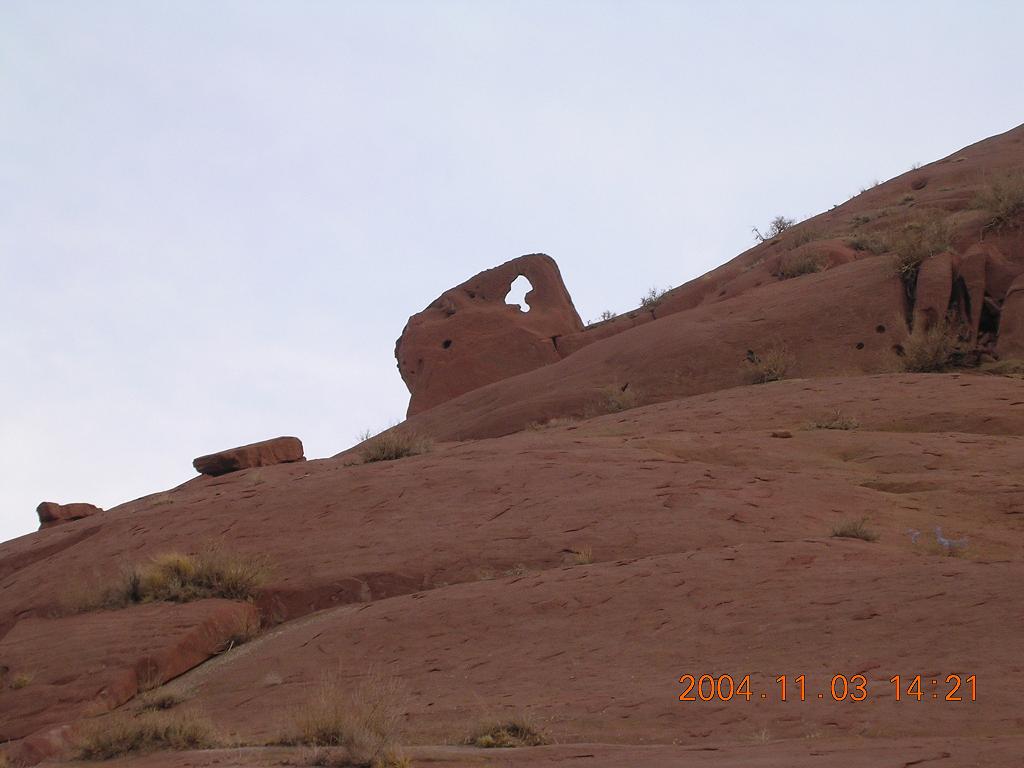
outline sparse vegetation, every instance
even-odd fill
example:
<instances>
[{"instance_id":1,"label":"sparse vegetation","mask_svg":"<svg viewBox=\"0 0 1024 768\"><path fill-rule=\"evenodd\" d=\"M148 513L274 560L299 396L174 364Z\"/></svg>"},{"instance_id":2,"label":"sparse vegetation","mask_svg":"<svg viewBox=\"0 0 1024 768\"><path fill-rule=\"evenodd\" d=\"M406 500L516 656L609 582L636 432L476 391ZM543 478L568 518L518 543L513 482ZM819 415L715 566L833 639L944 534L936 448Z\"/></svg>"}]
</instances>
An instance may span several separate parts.
<instances>
[{"instance_id":1,"label":"sparse vegetation","mask_svg":"<svg viewBox=\"0 0 1024 768\"><path fill-rule=\"evenodd\" d=\"M980 372L992 375L1013 376L1020 376L1024 375L1024 360L1020 359L1007 359L985 364L980 367Z\"/></svg>"},{"instance_id":2,"label":"sparse vegetation","mask_svg":"<svg viewBox=\"0 0 1024 768\"><path fill-rule=\"evenodd\" d=\"M831 536L839 538L854 538L872 542L878 539L878 533L867 527L867 518L863 518L856 520L847 520L842 522L832 529Z\"/></svg>"},{"instance_id":3,"label":"sparse vegetation","mask_svg":"<svg viewBox=\"0 0 1024 768\"><path fill-rule=\"evenodd\" d=\"M13 676L11 680L10 687L15 690L19 690L28 686L34 678L33 674L26 672L21 672Z\"/></svg>"},{"instance_id":4,"label":"sparse vegetation","mask_svg":"<svg viewBox=\"0 0 1024 768\"><path fill-rule=\"evenodd\" d=\"M667 293L668 289L659 289L652 287L640 300L640 307L644 309L652 309L663 297Z\"/></svg>"},{"instance_id":5,"label":"sparse vegetation","mask_svg":"<svg viewBox=\"0 0 1024 768\"><path fill-rule=\"evenodd\" d=\"M858 421L851 417L844 416L840 410L836 409L827 418L810 423L811 429L842 430L852 430L856 429L860 426Z\"/></svg>"},{"instance_id":6,"label":"sparse vegetation","mask_svg":"<svg viewBox=\"0 0 1024 768\"><path fill-rule=\"evenodd\" d=\"M617 315L609 310L603 310L600 315L600 321L606 321L614 319Z\"/></svg>"},{"instance_id":7,"label":"sparse vegetation","mask_svg":"<svg viewBox=\"0 0 1024 768\"><path fill-rule=\"evenodd\" d=\"M541 732L530 719L524 716L520 716L508 720L484 723L467 738L466 743L470 745L482 748L506 748L540 746L549 742L546 735Z\"/></svg>"},{"instance_id":8,"label":"sparse vegetation","mask_svg":"<svg viewBox=\"0 0 1024 768\"><path fill-rule=\"evenodd\" d=\"M155 555L150 561L127 568L115 584L85 591L75 596L68 608L70 612L81 612L90 610L123 608L130 604L156 602L184 602L215 597L234 600L248 600L254 597L269 575L269 565L264 557L234 554L212 547L194 555L171 552Z\"/></svg>"},{"instance_id":9,"label":"sparse vegetation","mask_svg":"<svg viewBox=\"0 0 1024 768\"><path fill-rule=\"evenodd\" d=\"M402 719L401 700L396 681L373 673L356 685L349 685L337 675L328 676L323 680L314 697L294 715L294 731L280 741L287 744L305 744L320 747L339 747L344 751L345 765L371 766L375 768L397 768L408 763L397 752L397 739Z\"/></svg>"},{"instance_id":10,"label":"sparse vegetation","mask_svg":"<svg viewBox=\"0 0 1024 768\"><path fill-rule=\"evenodd\" d=\"M124 713L86 722L77 741L79 759L98 760L107 760L131 754L165 750L205 749L217 746L218 740L210 723L197 713L159 712L145 712L134 717Z\"/></svg>"},{"instance_id":11,"label":"sparse vegetation","mask_svg":"<svg viewBox=\"0 0 1024 768\"><path fill-rule=\"evenodd\" d=\"M907 372L941 372L952 366L956 347L956 341L949 323L945 320L927 329L915 331L902 345L903 353L900 359L901 369Z\"/></svg>"},{"instance_id":12,"label":"sparse vegetation","mask_svg":"<svg viewBox=\"0 0 1024 768\"><path fill-rule=\"evenodd\" d=\"M592 548L589 544L572 550L574 565L587 565L593 563L593 555Z\"/></svg>"},{"instance_id":13,"label":"sparse vegetation","mask_svg":"<svg viewBox=\"0 0 1024 768\"><path fill-rule=\"evenodd\" d=\"M144 696L139 700L139 711L159 711L172 709L184 701L182 697L172 693L161 693Z\"/></svg>"},{"instance_id":14,"label":"sparse vegetation","mask_svg":"<svg viewBox=\"0 0 1024 768\"><path fill-rule=\"evenodd\" d=\"M794 231L788 240L789 249L794 249L819 239L821 238L821 233L815 228L808 226L802 226Z\"/></svg>"},{"instance_id":15,"label":"sparse vegetation","mask_svg":"<svg viewBox=\"0 0 1024 768\"><path fill-rule=\"evenodd\" d=\"M557 417L544 421L531 422L526 429L532 431L540 431L553 428L572 426L578 424L579 420L574 417Z\"/></svg>"},{"instance_id":16,"label":"sparse vegetation","mask_svg":"<svg viewBox=\"0 0 1024 768\"><path fill-rule=\"evenodd\" d=\"M746 361L754 366L751 378L753 383L761 384L784 379L788 370L792 367L793 358L784 346L773 346L759 354L749 350Z\"/></svg>"},{"instance_id":17,"label":"sparse vegetation","mask_svg":"<svg viewBox=\"0 0 1024 768\"><path fill-rule=\"evenodd\" d=\"M942 216L937 215L908 224L888 241L888 250L893 252L893 271L904 280L909 280L915 277L921 264L926 258L949 250L951 246L951 229L948 222Z\"/></svg>"},{"instance_id":18,"label":"sparse vegetation","mask_svg":"<svg viewBox=\"0 0 1024 768\"><path fill-rule=\"evenodd\" d=\"M403 429L393 429L380 435L362 447L361 455L364 463L394 460L426 453L432 449L432 441L412 431Z\"/></svg>"},{"instance_id":19,"label":"sparse vegetation","mask_svg":"<svg viewBox=\"0 0 1024 768\"><path fill-rule=\"evenodd\" d=\"M596 410L596 414L616 413L636 407L638 403L638 393L627 384L620 387L616 385L608 386L601 391L601 396Z\"/></svg>"},{"instance_id":20,"label":"sparse vegetation","mask_svg":"<svg viewBox=\"0 0 1024 768\"><path fill-rule=\"evenodd\" d=\"M819 272L825 269L827 265L827 261L821 254L804 252L786 255L780 260L776 275L781 280L791 279L802 275Z\"/></svg>"},{"instance_id":21,"label":"sparse vegetation","mask_svg":"<svg viewBox=\"0 0 1024 768\"><path fill-rule=\"evenodd\" d=\"M846 241L850 247L857 251L865 251L870 252L876 255L883 253L887 250L887 244L878 238L864 235L856 235L846 239Z\"/></svg>"},{"instance_id":22,"label":"sparse vegetation","mask_svg":"<svg viewBox=\"0 0 1024 768\"><path fill-rule=\"evenodd\" d=\"M997 230L1018 226L1024 218L1024 172L1016 172L990 182L978 193L973 202L974 207L986 211L991 217L983 228L983 233L989 230Z\"/></svg>"},{"instance_id":23,"label":"sparse vegetation","mask_svg":"<svg viewBox=\"0 0 1024 768\"><path fill-rule=\"evenodd\" d=\"M753 227L752 231L756 239L760 242L764 242L772 240L778 237L784 232L796 224L796 220L780 215L773 218L764 234L757 227Z\"/></svg>"}]
</instances>

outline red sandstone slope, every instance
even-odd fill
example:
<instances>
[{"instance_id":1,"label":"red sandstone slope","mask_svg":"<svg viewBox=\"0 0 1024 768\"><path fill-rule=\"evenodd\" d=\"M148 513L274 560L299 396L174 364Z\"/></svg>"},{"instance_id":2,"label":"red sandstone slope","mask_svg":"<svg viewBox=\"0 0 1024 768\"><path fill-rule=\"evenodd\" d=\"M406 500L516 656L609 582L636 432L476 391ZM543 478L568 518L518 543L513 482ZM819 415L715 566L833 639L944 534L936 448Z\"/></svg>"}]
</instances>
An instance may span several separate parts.
<instances>
[{"instance_id":1,"label":"red sandstone slope","mask_svg":"<svg viewBox=\"0 0 1024 768\"><path fill-rule=\"evenodd\" d=\"M1019 649L1024 499L1024 386L1018 375L875 373L891 369L922 302L978 318L971 343L984 347L980 314L962 298L980 290L1005 315L1022 259L1018 229L985 238L981 273L967 268L977 213L960 210L949 274L923 267L911 308L884 255L856 256L818 273L781 281L766 277L785 242L764 245L662 299L654 320L611 334L601 325L562 359L444 401L409 421L440 440L427 455L363 465L354 454L199 477L173 489L0 545L0 736L12 757L29 762L66 751L80 724L139 707L132 697L153 686L184 698L179 710L205 713L229 740L255 746L280 739L328 670L357 680L371 667L402 680L405 741L417 764L444 765L763 765L899 765L937 759L960 765L1018 766L1024 735L1014 686L1022 671ZM60 617L69 593L113 580L122 567L168 551L197 552L210 543L268 557L273 573L256 605L265 623L263 634L237 648L254 607L225 601L151 605ZM979 168L1019 156L1020 128L927 167L927 185L960 183L944 197L964 206ZM524 711L537 719L560 745L506 752L455 747L482 719ZM978 701L895 701L888 680L893 674L945 681L946 674L978 675ZM262 748L130 759L130 765L266 765L309 760L301 749ZM765 699L681 703L678 677L684 673L744 676ZM749 387L748 350L756 356L778 342L793 352L790 380ZM901 192L896 179L837 210L836 227L867 204L879 229L900 216L886 201ZM834 674L864 675L870 694L863 702L831 701L828 684ZM771 693L776 674L808 675L809 702L781 702ZM866 518L878 541L831 537L834 526ZM592 415L625 386L644 406L614 414ZM506 434L528 423L575 413L587 420ZM957 557L947 557L934 528L968 543ZM579 551L592 551L592 564L577 564Z\"/></svg>"},{"instance_id":2,"label":"red sandstone slope","mask_svg":"<svg viewBox=\"0 0 1024 768\"><path fill-rule=\"evenodd\" d=\"M916 327L919 333L949 310L961 324L966 346L986 357L1024 357L1024 232L1018 227L986 229L992 213L977 207L977 195L1002 179L1024 173L1024 125L880 185L753 248L714 271L674 289L649 309L638 309L613 320L546 341L560 360L523 373L521 368L508 368L502 381L492 369L490 384L426 410L417 406L418 386L405 376L413 394L410 425L442 439L496 436L554 416L600 411L608 388L628 388L638 402L653 402L748 383L755 372L749 357L782 353L789 361L789 376L855 375L899 370L901 349ZM458 312L448 319L430 316L434 335L452 342L447 349L416 336L401 340L402 358L418 357L435 393L443 386L439 380L460 377L462 368L445 358L461 344L460 329L473 329L472 344L482 364L499 367L505 358L500 336L489 345L486 327L472 324L473 301L464 296ZM949 231L949 251L927 259L910 294L893 269L892 244L908 226L939 220ZM802 259L819 260L822 272L781 280L780 269ZM507 326L523 322L515 308L502 307ZM492 302L479 312L494 322L494 299L503 292L492 288ZM507 284L518 274L514 261L499 270ZM410 319L410 327L422 322L429 310ZM463 285L444 294L461 294Z\"/></svg>"}]
</instances>

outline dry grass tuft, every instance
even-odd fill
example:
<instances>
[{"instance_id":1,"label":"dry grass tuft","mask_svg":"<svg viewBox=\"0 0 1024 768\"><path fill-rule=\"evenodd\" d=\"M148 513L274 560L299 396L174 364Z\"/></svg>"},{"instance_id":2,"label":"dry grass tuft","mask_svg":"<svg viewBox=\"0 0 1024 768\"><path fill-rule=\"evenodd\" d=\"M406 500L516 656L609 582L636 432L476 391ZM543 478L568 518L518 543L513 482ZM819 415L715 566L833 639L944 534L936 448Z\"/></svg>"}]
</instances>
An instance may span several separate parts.
<instances>
[{"instance_id":1,"label":"dry grass tuft","mask_svg":"<svg viewBox=\"0 0 1024 768\"><path fill-rule=\"evenodd\" d=\"M28 686L34 678L33 673L22 672L13 676L10 683L10 688L16 690L22 689Z\"/></svg>"},{"instance_id":2,"label":"dry grass tuft","mask_svg":"<svg viewBox=\"0 0 1024 768\"><path fill-rule=\"evenodd\" d=\"M139 711L159 711L172 709L184 701L182 697L172 693L162 693L144 696L139 700Z\"/></svg>"},{"instance_id":3,"label":"dry grass tuft","mask_svg":"<svg viewBox=\"0 0 1024 768\"><path fill-rule=\"evenodd\" d=\"M900 362L902 370L909 372L941 372L952 366L954 354L956 350L956 341L948 322L943 321L925 330L919 330L912 334L902 345L903 353Z\"/></svg>"},{"instance_id":4,"label":"dry grass tuft","mask_svg":"<svg viewBox=\"0 0 1024 768\"><path fill-rule=\"evenodd\" d=\"M579 423L579 419L572 417L556 417L545 421L538 421L530 423L526 428L531 431L539 431L554 428L573 426Z\"/></svg>"},{"instance_id":5,"label":"dry grass tuft","mask_svg":"<svg viewBox=\"0 0 1024 768\"><path fill-rule=\"evenodd\" d=\"M984 364L978 370L984 374L1007 376L1019 376L1024 375L1024 360L1011 358Z\"/></svg>"},{"instance_id":6,"label":"dry grass tuft","mask_svg":"<svg viewBox=\"0 0 1024 768\"><path fill-rule=\"evenodd\" d=\"M539 746L548 743L548 738L530 719L524 716L520 716L508 720L484 723L471 734L466 740L467 744L482 748L507 748Z\"/></svg>"},{"instance_id":7,"label":"dry grass tuft","mask_svg":"<svg viewBox=\"0 0 1024 768\"><path fill-rule=\"evenodd\" d=\"M772 346L760 354L748 352L747 361L753 365L753 369L750 375L751 383L761 384L784 379L788 370L792 367L794 361L792 356L784 346Z\"/></svg>"},{"instance_id":8,"label":"dry grass tuft","mask_svg":"<svg viewBox=\"0 0 1024 768\"><path fill-rule=\"evenodd\" d=\"M591 545L586 545L572 550L574 565L587 565L593 563L593 553Z\"/></svg>"},{"instance_id":9,"label":"dry grass tuft","mask_svg":"<svg viewBox=\"0 0 1024 768\"><path fill-rule=\"evenodd\" d=\"M120 714L86 723L77 741L78 759L105 760L132 754L164 750L179 750L212 748L219 744L211 723L196 713L145 712L135 717L124 714Z\"/></svg>"},{"instance_id":10,"label":"dry grass tuft","mask_svg":"<svg viewBox=\"0 0 1024 768\"><path fill-rule=\"evenodd\" d=\"M908 224L888 241L888 248L893 254L892 268L894 273L902 279L909 280L915 276L921 264L927 258L948 251L951 247L952 230L947 220L937 214Z\"/></svg>"},{"instance_id":11,"label":"dry grass tuft","mask_svg":"<svg viewBox=\"0 0 1024 768\"><path fill-rule=\"evenodd\" d=\"M776 274L780 280L785 280L808 274L820 272L827 268L827 261L821 254L804 252L787 255L780 259Z\"/></svg>"},{"instance_id":12,"label":"dry grass tuft","mask_svg":"<svg viewBox=\"0 0 1024 768\"><path fill-rule=\"evenodd\" d=\"M835 409L829 417L811 423L809 428L816 429L839 430L852 430L857 429L860 425L858 421L851 417L844 416L839 409Z\"/></svg>"},{"instance_id":13,"label":"dry grass tuft","mask_svg":"<svg viewBox=\"0 0 1024 768\"><path fill-rule=\"evenodd\" d=\"M831 534L832 537L845 538L855 538L870 542L877 540L879 536L876 532L867 527L867 518L862 518L858 520L847 520L834 527Z\"/></svg>"},{"instance_id":14,"label":"dry grass tuft","mask_svg":"<svg viewBox=\"0 0 1024 768\"><path fill-rule=\"evenodd\" d=\"M408 763L397 752L397 740L403 716L400 692L396 680L372 673L358 684L350 685L337 675L328 676L323 680L314 697L295 714L293 732L282 739L282 743L311 745L317 747L340 747L344 753L345 765L372 766L376 768L397 768Z\"/></svg>"},{"instance_id":15,"label":"dry grass tuft","mask_svg":"<svg viewBox=\"0 0 1024 768\"><path fill-rule=\"evenodd\" d=\"M981 190L973 201L974 207L985 211L992 216L983 228L983 232L990 230L1000 230L1018 226L1024 218L1024 172L1017 172L992 181Z\"/></svg>"},{"instance_id":16,"label":"dry grass tuft","mask_svg":"<svg viewBox=\"0 0 1024 768\"><path fill-rule=\"evenodd\" d=\"M155 602L185 602L209 598L244 600L252 599L269 576L269 567L264 557L233 554L211 546L196 555L171 552L155 555L149 561L125 569L120 579L113 585L101 586L74 595L65 607L69 612L80 612L99 609L118 609L131 604Z\"/></svg>"},{"instance_id":17,"label":"dry grass tuft","mask_svg":"<svg viewBox=\"0 0 1024 768\"><path fill-rule=\"evenodd\" d=\"M398 429L394 429L380 435L363 446L360 453L364 463L394 460L429 452L432 447L432 441L411 431Z\"/></svg>"}]
</instances>

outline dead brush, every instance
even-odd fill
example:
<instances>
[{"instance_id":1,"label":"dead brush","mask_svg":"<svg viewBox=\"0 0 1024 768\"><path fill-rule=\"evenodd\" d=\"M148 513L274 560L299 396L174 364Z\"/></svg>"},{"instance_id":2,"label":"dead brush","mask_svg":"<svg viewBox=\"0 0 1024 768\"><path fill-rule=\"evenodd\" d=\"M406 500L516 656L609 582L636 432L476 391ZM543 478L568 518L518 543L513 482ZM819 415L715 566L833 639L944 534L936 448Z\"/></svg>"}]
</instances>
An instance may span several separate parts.
<instances>
[{"instance_id":1,"label":"dead brush","mask_svg":"<svg viewBox=\"0 0 1024 768\"><path fill-rule=\"evenodd\" d=\"M944 320L929 328L915 331L902 345L902 353L899 363L904 372L941 372L953 366L957 347L957 341L949 322Z\"/></svg>"},{"instance_id":2,"label":"dead brush","mask_svg":"<svg viewBox=\"0 0 1024 768\"><path fill-rule=\"evenodd\" d=\"M836 409L827 417L817 421L811 422L809 426L812 429L837 430L853 430L859 428L860 424L855 418L844 416L840 409Z\"/></svg>"},{"instance_id":3,"label":"dead brush","mask_svg":"<svg viewBox=\"0 0 1024 768\"><path fill-rule=\"evenodd\" d=\"M149 711L135 716L123 713L86 722L76 741L78 759L87 760L107 760L131 754L151 752L161 750L182 750L211 748L219 745L219 740L211 724L198 713L158 712Z\"/></svg>"},{"instance_id":4,"label":"dead brush","mask_svg":"<svg viewBox=\"0 0 1024 768\"><path fill-rule=\"evenodd\" d=\"M783 345L769 347L760 354L748 350L746 361L754 367L748 371L748 379L750 383L761 384L785 379L787 373L794 363L793 357Z\"/></svg>"},{"instance_id":5,"label":"dead brush","mask_svg":"<svg viewBox=\"0 0 1024 768\"><path fill-rule=\"evenodd\" d=\"M1024 219L1024 172L1019 171L996 179L988 183L981 189L972 202L974 208L983 210L989 214L990 218L982 228L982 235L991 230L996 231L1019 226Z\"/></svg>"},{"instance_id":6,"label":"dead brush","mask_svg":"<svg viewBox=\"0 0 1024 768\"><path fill-rule=\"evenodd\" d=\"M947 251L951 248L952 230L948 221L939 214L934 214L909 223L890 238L886 244L888 250L892 252L892 271L905 282L913 281L923 261L930 257Z\"/></svg>"},{"instance_id":7,"label":"dead brush","mask_svg":"<svg viewBox=\"0 0 1024 768\"><path fill-rule=\"evenodd\" d=\"M294 713L292 730L279 741L285 744L300 744L323 748L340 748L344 761L341 765L373 766L373 768L395 768L407 764L397 750L397 741L403 717L401 706L402 697L396 680L372 673L359 683L350 684L337 674L325 676L314 696Z\"/></svg>"},{"instance_id":8,"label":"dead brush","mask_svg":"<svg viewBox=\"0 0 1024 768\"><path fill-rule=\"evenodd\" d=\"M787 254L780 259L775 274L779 280L786 280L809 274L820 272L827 268L828 263L826 258L819 253L804 253Z\"/></svg>"},{"instance_id":9,"label":"dead brush","mask_svg":"<svg viewBox=\"0 0 1024 768\"><path fill-rule=\"evenodd\" d=\"M482 748L510 748L539 746L549 743L549 739L530 718L524 715L519 715L506 720L488 721L481 724L467 737L465 744Z\"/></svg>"},{"instance_id":10,"label":"dead brush","mask_svg":"<svg viewBox=\"0 0 1024 768\"><path fill-rule=\"evenodd\" d=\"M269 576L270 570L266 558L227 552L216 547L209 547L195 555L176 552L168 552L155 555L148 561L125 568L117 581L113 584L99 585L77 594L63 607L69 612L122 608L131 604L155 602L185 602L209 598L222 598L232 600L248 600L254 598Z\"/></svg>"},{"instance_id":11,"label":"dead brush","mask_svg":"<svg viewBox=\"0 0 1024 768\"><path fill-rule=\"evenodd\" d=\"M395 460L426 453L430 451L432 447L431 440L412 431L401 429L392 429L367 442L361 449L360 454L364 463Z\"/></svg>"},{"instance_id":12,"label":"dead brush","mask_svg":"<svg viewBox=\"0 0 1024 768\"><path fill-rule=\"evenodd\" d=\"M871 542L877 540L879 536L875 531L867 527L867 517L855 520L847 520L840 523L833 528L831 536L838 538L853 538Z\"/></svg>"}]
</instances>

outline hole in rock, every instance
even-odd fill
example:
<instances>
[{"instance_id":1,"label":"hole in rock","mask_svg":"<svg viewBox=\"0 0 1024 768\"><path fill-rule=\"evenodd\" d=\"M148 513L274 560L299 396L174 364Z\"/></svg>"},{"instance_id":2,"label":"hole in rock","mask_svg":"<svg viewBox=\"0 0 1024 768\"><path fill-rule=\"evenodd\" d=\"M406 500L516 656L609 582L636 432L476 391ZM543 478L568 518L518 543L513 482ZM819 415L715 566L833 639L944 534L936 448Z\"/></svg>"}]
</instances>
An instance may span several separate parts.
<instances>
[{"instance_id":1,"label":"hole in rock","mask_svg":"<svg viewBox=\"0 0 1024 768\"><path fill-rule=\"evenodd\" d=\"M504 298L507 305L519 305L522 312L530 312L530 307L526 300L526 295L533 290L533 286L525 276L520 275L511 283L509 291Z\"/></svg>"},{"instance_id":2,"label":"hole in rock","mask_svg":"<svg viewBox=\"0 0 1024 768\"><path fill-rule=\"evenodd\" d=\"M446 339L442 342L442 346L444 349L448 349L452 344L452 340L450 339Z\"/></svg>"},{"instance_id":3,"label":"hole in rock","mask_svg":"<svg viewBox=\"0 0 1024 768\"><path fill-rule=\"evenodd\" d=\"M862 342L858 342L856 345L856 349L861 350L864 348L865 344Z\"/></svg>"},{"instance_id":4,"label":"hole in rock","mask_svg":"<svg viewBox=\"0 0 1024 768\"><path fill-rule=\"evenodd\" d=\"M880 334L885 333L886 329L885 325L880 324L876 326L875 331Z\"/></svg>"}]
</instances>

